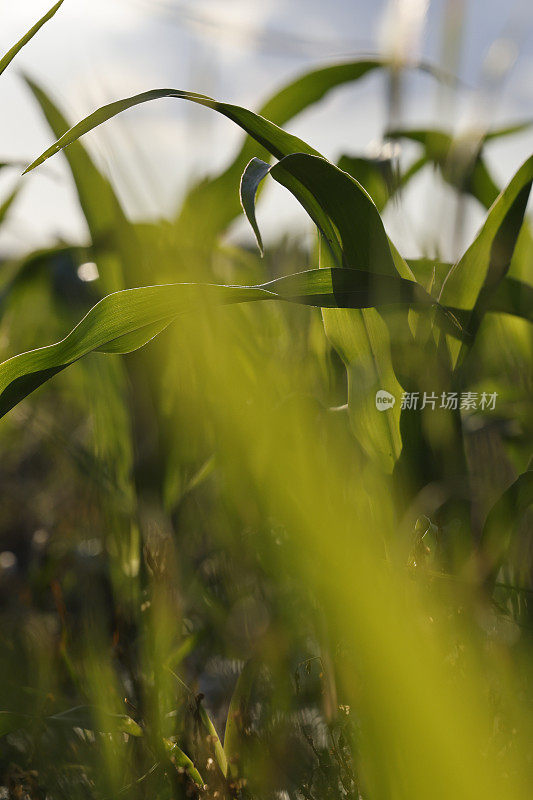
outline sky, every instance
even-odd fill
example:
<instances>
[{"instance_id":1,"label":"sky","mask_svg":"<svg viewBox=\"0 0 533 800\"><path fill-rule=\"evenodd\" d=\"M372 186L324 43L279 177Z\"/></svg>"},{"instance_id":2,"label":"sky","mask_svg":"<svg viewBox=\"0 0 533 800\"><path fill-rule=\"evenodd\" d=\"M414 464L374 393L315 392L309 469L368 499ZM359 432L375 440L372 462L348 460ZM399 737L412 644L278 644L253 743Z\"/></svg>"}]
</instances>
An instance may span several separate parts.
<instances>
[{"instance_id":1,"label":"sky","mask_svg":"<svg viewBox=\"0 0 533 800\"><path fill-rule=\"evenodd\" d=\"M0 134L0 159L30 161L51 143L51 137L25 85L24 73L43 85L73 123L103 103L152 88L171 87L186 89L255 108L279 86L310 68L348 58L400 48L412 58L418 54L436 64L450 62L465 86L443 107L442 92L432 79L412 73L406 84L401 122L405 125L429 124L455 129L476 120L488 125L533 117L533 0L342 0L154 0L66 0L57 15L22 52L0 82L3 112ZM237 147L241 136L231 123L206 109L166 99L134 109L85 138L86 144L114 183L130 217L144 219L172 214L190 183L225 166ZM83 242L88 235L62 155L24 179L22 192L0 235L0 256L28 251L61 240ZM385 76L376 74L361 82L335 91L325 102L303 113L287 127L332 159L345 152L361 154L379 146L387 120ZM442 187L436 195L429 176L422 176L406 194L404 209L393 209L385 220L392 236L412 256L427 248L428 219L445 242L447 218L452 219L453 194ZM303 213L282 187L268 187L259 213L267 244L282 232L297 236L308 227ZM0 51L4 51L47 10L52 0L0 0ZM532 131L491 146L487 155L496 178L503 184L533 150ZM0 176L0 200L19 179L17 170L3 170ZM480 223L482 213L472 203L465 237ZM443 46L447 21L456 20L451 49ZM250 236L242 220L235 225L233 238Z\"/></svg>"}]
</instances>

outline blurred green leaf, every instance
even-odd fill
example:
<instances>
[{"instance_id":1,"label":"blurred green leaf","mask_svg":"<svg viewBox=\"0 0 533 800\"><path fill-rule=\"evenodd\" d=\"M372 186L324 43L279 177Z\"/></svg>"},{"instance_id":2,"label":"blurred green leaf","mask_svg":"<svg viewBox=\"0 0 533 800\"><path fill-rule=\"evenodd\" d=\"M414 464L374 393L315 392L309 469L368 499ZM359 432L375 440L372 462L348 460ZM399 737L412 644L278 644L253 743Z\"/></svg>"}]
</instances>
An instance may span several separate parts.
<instances>
[{"instance_id":1,"label":"blurred green leaf","mask_svg":"<svg viewBox=\"0 0 533 800\"><path fill-rule=\"evenodd\" d=\"M494 505L488 515L483 528L481 542L481 551L485 561L484 566L492 583L495 579L499 568L503 563L511 548L521 520L533 504L533 459L529 465L527 470L513 482Z\"/></svg>"},{"instance_id":2,"label":"blurred green leaf","mask_svg":"<svg viewBox=\"0 0 533 800\"><path fill-rule=\"evenodd\" d=\"M0 226L4 221L19 193L21 186L16 186L4 201L0 205Z\"/></svg>"},{"instance_id":3,"label":"blurred green leaf","mask_svg":"<svg viewBox=\"0 0 533 800\"><path fill-rule=\"evenodd\" d=\"M24 714L6 711L0 711L0 737L6 736L10 733L22 728L31 723L32 717L28 715Z\"/></svg>"},{"instance_id":4,"label":"blurred green leaf","mask_svg":"<svg viewBox=\"0 0 533 800\"><path fill-rule=\"evenodd\" d=\"M224 749L228 764L228 776L237 777L239 773L239 761L242 751L243 730L246 726L245 721L248 715L253 687L257 677L259 665L255 659L250 659L244 666L237 680L231 699L228 711L224 736Z\"/></svg>"},{"instance_id":5,"label":"blurred green leaf","mask_svg":"<svg viewBox=\"0 0 533 800\"><path fill-rule=\"evenodd\" d=\"M38 721L51 726L57 725L81 728L85 730L95 730L95 720L94 709L89 706L78 706L63 712L45 717L34 716L27 714L21 714L9 712L0 712L0 737L32 724ZM136 737L142 736L142 728L128 716L103 712L100 708L98 714L100 720L103 714L109 721L109 728L104 732L121 732Z\"/></svg>"},{"instance_id":6,"label":"blurred green leaf","mask_svg":"<svg viewBox=\"0 0 533 800\"><path fill-rule=\"evenodd\" d=\"M389 131L388 136L397 139L401 138L416 142L423 146L424 154L408 171L402 180L403 185L425 165L430 163L439 168L444 180L459 191L469 193L488 209L501 192L491 175L483 158L483 148L485 143L505 136L523 132L529 129L533 123L529 120L514 125L490 130L480 135L475 133L461 137L454 138L450 133L435 129L396 129Z\"/></svg>"},{"instance_id":7,"label":"blurred green leaf","mask_svg":"<svg viewBox=\"0 0 533 800\"><path fill-rule=\"evenodd\" d=\"M131 270L138 257L135 232L126 217L119 201L109 181L98 169L90 155L80 142L75 142L64 152L76 187L81 208L88 226L95 251L104 292L110 292L124 288L123 265L120 260L120 255ZM38 104L54 136L59 137L69 130L69 124L62 113L44 90L27 76L26 83ZM140 276L134 275L138 281Z\"/></svg>"},{"instance_id":8,"label":"blurred green leaf","mask_svg":"<svg viewBox=\"0 0 533 800\"><path fill-rule=\"evenodd\" d=\"M119 732L128 734L135 737L139 737L143 735L141 727L132 719L128 715L116 714L88 706L78 706L63 712L59 713L46 718L47 724L58 724L90 730L98 730L101 726L102 720L108 720L109 726L105 732ZM99 723L95 722L98 718Z\"/></svg>"},{"instance_id":9,"label":"blurred green leaf","mask_svg":"<svg viewBox=\"0 0 533 800\"><path fill-rule=\"evenodd\" d=\"M503 313L523 318L533 323L533 286L522 281L513 278L508 275L501 281L488 300L485 309L486 313ZM418 282L434 297L438 297L444 282L453 265L449 263L436 261L429 259L422 258L420 259L409 259L408 263ZM463 327L467 326L470 313L457 309L452 310Z\"/></svg>"},{"instance_id":10,"label":"blurred green leaf","mask_svg":"<svg viewBox=\"0 0 533 800\"><path fill-rule=\"evenodd\" d=\"M349 174L361 184L371 197L377 208L381 212L396 190L396 178L394 173L393 162L390 158L374 158L351 155L343 155L337 163L338 167Z\"/></svg>"},{"instance_id":11,"label":"blurred green leaf","mask_svg":"<svg viewBox=\"0 0 533 800\"><path fill-rule=\"evenodd\" d=\"M164 740L165 749L169 757L177 768L185 771L199 788L203 788L205 784L200 774L196 768L193 762L181 749L177 744L167 739Z\"/></svg>"}]
</instances>

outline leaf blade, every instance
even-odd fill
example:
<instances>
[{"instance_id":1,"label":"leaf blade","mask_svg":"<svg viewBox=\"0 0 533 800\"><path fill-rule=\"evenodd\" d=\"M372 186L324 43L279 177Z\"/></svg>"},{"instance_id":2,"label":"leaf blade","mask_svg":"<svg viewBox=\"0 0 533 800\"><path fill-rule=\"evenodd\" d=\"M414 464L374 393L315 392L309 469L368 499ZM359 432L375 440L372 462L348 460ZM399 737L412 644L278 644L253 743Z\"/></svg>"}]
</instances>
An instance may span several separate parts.
<instances>
[{"instance_id":1,"label":"leaf blade","mask_svg":"<svg viewBox=\"0 0 533 800\"><path fill-rule=\"evenodd\" d=\"M35 389L59 372L91 352L126 353L143 346L181 314L204 303L219 305L266 300L283 300L317 307L344 308L371 308L375 303L391 305L415 304L429 307L436 303L417 284L397 277L384 275L381 281L376 276L356 270L335 269L331 270L310 270L255 286L227 286L212 284L171 284L118 291L100 300L65 338L55 344L20 354L0 364L0 417L6 413Z\"/></svg>"},{"instance_id":2,"label":"leaf blade","mask_svg":"<svg viewBox=\"0 0 533 800\"><path fill-rule=\"evenodd\" d=\"M20 40L11 47L0 60L0 75L4 72L20 51L39 31L47 22L53 18L65 0L59 0L45 15L22 36Z\"/></svg>"}]
</instances>

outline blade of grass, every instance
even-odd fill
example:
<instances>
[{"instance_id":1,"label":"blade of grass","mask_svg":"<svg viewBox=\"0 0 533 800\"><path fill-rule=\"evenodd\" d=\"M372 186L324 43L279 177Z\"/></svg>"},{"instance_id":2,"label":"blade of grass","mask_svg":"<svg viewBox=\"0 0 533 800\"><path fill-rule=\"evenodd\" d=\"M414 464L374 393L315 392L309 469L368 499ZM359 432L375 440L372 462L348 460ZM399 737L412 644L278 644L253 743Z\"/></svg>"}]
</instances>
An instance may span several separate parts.
<instances>
[{"instance_id":1,"label":"blade of grass","mask_svg":"<svg viewBox=\"0 0 533 800\"><path fill-rule=\"evenodd\" d=\"M199 788L203 789L205 785L203 779L192 761L176 743L165 739L164 744L167 754L178 769L184 770Z\"/></svg>"},{"instance_id":2,"label":"blade of grass","mask_svg":"<svg viewBox=\"0 0 533 800\"><path fill-rule=\"evenodd\" d=\"M4 72L9 65L20 51L39 31L48 21L52 19L65 0L59 0L32 28L27 31L24 35L0 60L0 75Z\"/></svg>"},{"instance_id":3,"label":"blade of grass","mask_svg":"<svg viewBox=\"0 0 533 800\"><path fill-rule=\"evenodd\" d=\"M228 765L225 752L215 727L209 715L202 702L197 702L195 705L201 722L207 735L211 738L214 754L218 765L223 775L226 776L228 771ZM190 696L194 698L195 694L179 676L178 674L168 667L166 668L178 683Z\"/></svg>"}]
</instances>

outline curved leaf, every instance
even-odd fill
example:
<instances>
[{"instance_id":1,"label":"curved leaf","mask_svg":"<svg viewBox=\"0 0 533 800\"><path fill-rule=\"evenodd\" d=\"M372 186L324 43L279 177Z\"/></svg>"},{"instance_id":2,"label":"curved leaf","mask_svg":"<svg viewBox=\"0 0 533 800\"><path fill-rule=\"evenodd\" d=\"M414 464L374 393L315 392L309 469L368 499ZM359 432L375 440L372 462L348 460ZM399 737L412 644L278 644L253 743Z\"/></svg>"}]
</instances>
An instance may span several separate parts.
<instances>
[{"instance_id":1,"label":"curved leaf","mask_svg":"<svg viewBox=\"0 0 533 800\"><path fill-rule=\"evenodd\" d=\"M254 208L254 200L259 183L268 174L291 191L303 205L327 241L332 253L341 266L374 270L382 274L398 274L382 220L373 201L361 185L351 176L323 158L302 153L295 153L284 158L270 167L259 159L254 158L246 169L241 182L241 196L243 207L253 228L258 232ZM402 277L413 277L407 266ZM302 194L301 187L307 192Z\"/></svg>"},{"instance_id":2,"label":"curved leaf","mask_svg":"<svg viewBox=\"0 0 533 800\"><path fill-rule=\"evenodd\" d=\"M389 241L380 216L370 196L354 178L323 158L305 154L292 154L270 167L258 159L253 159L244 174L241 189L243 208L257 233L254 202L258 184L268 173L293 193L316 224L327 247L327 265L370 269L379 275L386 273L412 279L413 273ZM378 390L385 390L397 396L402 392L393 369L387 325L374 308L365 311L323 312L324 325L328 338L345 363L348 379L348 407L351 426L363 449L380 463L387 473L391 471L401 451L399 404L382 411L376 408L375 397Z\"/></svg>"},{"instance_id":3,"label":"curved leaf","mask_svg":"<svg viewBox=\"0 0 533 800\"><path fill-rule=\"evenodd\" d=\"M452 268L444 280L438 301L445 305L471 312L469 326L470 332L474 335L489 304L491 296L505 276L509 268L518 236L522 225L533 180L533 155L523 164L492 206L484 224L473 242L462 257ZM456 361L460 349L455 343L451 343L452 360Z\"/></svg>"},{"instance_id":4,"label":"curved leaf","mask_svg":"<svg viewBox=\"0 0 533 800\"><path fill-rule=\"evenodd\" d=\"M379 276L361 271L345 269L325 269L302 272L256 286L228 286L209 284L175 284L124 290L107 296L94 306L66 338L55 344L18 355L0 364L0 416L5 414L32 391L69 365L91 352L124 353L138 349L167 327L179 314L207 303L219 305L277 299L318 307L341 308L367 308L376 305L398 305L411 304L428 307L434 306L435 302L418 284L390 275Z\"/></svg>"},{"instance_id":5,"label":"curved leaf","mask_svg":"<svg viewBox=\"0 0 533 800\"><path fill-rule=\"evenodd\" d=\"M213 178L207 178L192 188L185 198L177 221L181 230L186 231L191 228L190 221L194 221L197 228L199 219L203 222L201 236L209 240L213 238L239 215L239 204L233 193L246 165L253 156L260 156L264 161L268 156L270 151L257 145L252 138L247 138L234 159L221 174ZM333 89L362 78L375 70L386 66L386 62L379 59L366 59L332 65L313 70L299 77L280 89L259 109L258 114L281 126L324 98Z\"/></svg>"},{"instance_id":6,"label":"curved leaf","mask_svg":"<svg viewBox=\"0 0 533 800\"><path fill-rule=\"evenodd\" d=\"M240 106L219 102L205 95L174 89L156 89L105 105L94 112L74 126L62 136L27 168L24 174L32 170L60 151L74 142L82 136L121 113L138 105L154 100L166 98L183 99L215 110L234 122L268 150L275 157L280 158L292 152L306 152L318 155L317 151L298 138L286 132L266 119Z\"/></svg>"},{"instance_id":7,"label":"curved leaf","mask_svg":"<svg viewBox=\"0 0 533 800\"><path fill-rule=\"evenodd\" d=\"M256 220L255 203L258 190L262 180L270 173L270 165L257 157L253 157L247 165L242 175L240 185L240 195L242 208L254 232L259 250L263 257L264 251L261 233Z\"/></svg>"},{"instance_id":8,"label":"curved leaf","mask_svg":"<svg viewBox=\"0 0 533 800\"><path fill-rule=\"evenodd\" d=\"M200 236L203 244L210 242L238 216L240 208L233 192L247 163L255 156L266 161L270 149L259 147L248 137L230 165L218 177L206 179L194 186L185 199L177 220L181 234L186 234L191 230L198 230L198 220L202 221ZM389 69L391 65L387 59L371 58L335 64L313 70L299 77L274 94L258 111L259 115L268 119L277 125L282 126L306 109L320 101L333 89L361 79L378 69ZM412 64L413 69L425 72L442 81L449 81L450 77L424 63Z\"/></svg>"}]
</instances>

